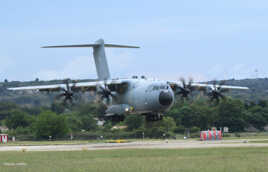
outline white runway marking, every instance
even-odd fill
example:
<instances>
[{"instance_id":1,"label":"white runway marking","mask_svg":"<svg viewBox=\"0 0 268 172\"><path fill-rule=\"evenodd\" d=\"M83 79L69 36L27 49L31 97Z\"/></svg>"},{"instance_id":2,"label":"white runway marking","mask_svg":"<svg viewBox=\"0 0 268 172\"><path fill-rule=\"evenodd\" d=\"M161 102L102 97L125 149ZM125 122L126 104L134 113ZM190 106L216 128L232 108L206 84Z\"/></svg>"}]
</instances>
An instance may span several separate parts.
<instances>
[{"instance_id":1,"label":"white runway marking","mask_svg":"<svg viewBox=\"0 0 268 172\"><path fill-rule=\"evenodd\" d=\"M3 163L4 166L26 166L28 164L24 163Z\"/></svg>"}]
</instances>

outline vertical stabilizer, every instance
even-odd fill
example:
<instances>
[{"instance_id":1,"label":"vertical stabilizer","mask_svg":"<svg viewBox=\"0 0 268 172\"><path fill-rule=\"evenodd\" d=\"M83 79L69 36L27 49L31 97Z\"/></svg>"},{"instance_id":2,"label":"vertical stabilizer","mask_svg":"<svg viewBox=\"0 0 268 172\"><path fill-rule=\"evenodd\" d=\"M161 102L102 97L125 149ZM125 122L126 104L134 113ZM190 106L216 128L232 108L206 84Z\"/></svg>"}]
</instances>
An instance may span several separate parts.
<instances>
[{"instance_id":1,"label":"vertical stabilizer","mask_svg":"<svg viewBox=\"0 0 268 172\"><path fill-rule=\"evenodd\" d=\"M105 53L105 51L104 47L113 48L140 48L137 46L122 45L112 44L104 44L104 40L103 39L99 39L93 44L85 44L69 45L65 45L49 46L45 46L41 48L85 48L92 47L93 49L93 53L96 69L99 81L100 80L106 80L110 79L110 74L108 65Z\"/></svg>"},{"instance_id":2,"label":"vertical stabilizer","mask_svg":"<svg viewBox=\"0 0 268 172\"><path fill-rule=\"evenodd\" d=\"M93 49L93 53L96 69L99 81L100 80L106 80L110 79L110 74L108 65L105 53L104 46L104 40L102 39L97 40L95 43L99 46L94 46Z\"/></svg>"}]
</instances>

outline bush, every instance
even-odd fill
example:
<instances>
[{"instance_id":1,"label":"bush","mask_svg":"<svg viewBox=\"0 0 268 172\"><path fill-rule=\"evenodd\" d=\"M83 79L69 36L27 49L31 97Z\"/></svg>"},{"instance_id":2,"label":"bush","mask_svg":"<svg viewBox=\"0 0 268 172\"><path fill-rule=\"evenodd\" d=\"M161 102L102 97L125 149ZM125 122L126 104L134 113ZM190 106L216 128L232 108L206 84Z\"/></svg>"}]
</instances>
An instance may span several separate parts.
<instances>
[{"instance_id":1,"label":"bush","mask_svg":"<svg viewBox=\"0 0 268 172\"><path fill-rule=\"evenodd\" d=\"M200 132L193 132L195 133L191 133L190 137L193 138L199 138L200 136Z\"/></svg>"},{"instance_id":2,"label":"bush","mask_svg":"<svg viewBox=\"0 0 268 172\"><path fill-rule=\"evenodd\" d=\"M38 116L36 121L33 125L33 127L36 138L41 139L46 139L50 137L48 136L52 136L52 138L59 138L63 137L67 134L69 130L66 120L64 116L57 115L53 112L48 111L44 111Z\"/></svg>"},{"instance_id":3,"label":"bush","mask_svg":"<svg viewBox=\"0 0 268 172\"><path fill-rule=\"evenodd\" d=\"M80 128L86 130L86 131L95 130L97 129L97 121L92 117L94 116L88 115L83 115L81 118L81 124Z\"/></svg>"},{"instance_id":4,"label":"bush","mask_svg":"<svg viewBox=\"0 0 268 172\"><path fill-rule=\"evenodd\" d=\"M190 130L191 133L197 133L198 132L199 133L200 132L200 128L196 127L192 127Z\"/></svg>"},{"instance_id":5,"label":"bush","mask_svg":"<svg viewBox=\"0 0 268 172\"><path fill-rule=\"evenodd\" d=\"M24 127L17 127L15 130L15 135L19 135L28 134L32 133L32 131L30 127L22 128Z\"/></svg>"},{"instance_id":6,"label":"bush","mask_svg":"<svg viewBox=\"0 0 268 172\"><path fill-rule=\"evenodd\" d=\"M235 137L241 137L240 133L235 133Z\"/></svg>"},{"instance_id":7,"label":"bush","mask_svg":"<svg viewBox=\"0 0 268 172\"><path fill-rule=\"evenodd\" d=\"M165 129L162 127L152 127L154 128L150 128L146 129L145 133L145 137L154 138L162 138L164 133L166 133Z\"/></svg>"},{"instance_id":8,"label":"bush","mask_svg":"<svg viewBox=\"0 0 268 172\"><path fill-rule=\"evenodd\" d=\"M179 126L177 126L174 131L176 132L174 133L177 133L184 134L185 130L185 127L181 125Z\"/></svg>"},{"instance_id":9,"label":"bush","mask_svg":"<svg viewBox=\"0 0 268 172\"><path fill-rule=\"evenodd\" d=\"M223 133L223 137L230 137L233 136L229 133Z\"/></svg>"},{"instance_id":10,"label":"bush","mask_svg":"<svg viewBox=\"0 0 268 172\"><path fill-rule=\"evenodd\" d=\"M11 114L6 120L6 124L9 129L16 129L18 127L26 127L30 126L33 121L33 118L29 115L26 113L20 110L14 110L10 112Z\"/></svg>"},{"instance_id":11,"label":"bush","mask_svg":"<svg viewBox=\"0 0 268 172\"><path fill-rule=\"evenodd\" d=\"M144 116L136 114L130 114L132 115L127 115L125 121L124 121L127 126L127 130L131 131L139 128L144 126L145 120Z\"/></svg>"}]
</instances>

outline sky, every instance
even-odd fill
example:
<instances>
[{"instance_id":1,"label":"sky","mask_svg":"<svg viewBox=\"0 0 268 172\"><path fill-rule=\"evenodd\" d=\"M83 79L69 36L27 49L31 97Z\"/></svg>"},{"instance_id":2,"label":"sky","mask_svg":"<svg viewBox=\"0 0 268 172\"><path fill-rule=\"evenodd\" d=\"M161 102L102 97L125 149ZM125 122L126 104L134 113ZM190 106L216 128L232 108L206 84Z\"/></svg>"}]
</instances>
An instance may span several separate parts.
<instances>
[{"instance_id":1,"label":"sky","mask_svg":"<svg viewBox=\"0 0 268 172\"><path fill-rule=\"evenodd\" d=\"M202 81L218 79L228 79L232 78L239 79L261 77L268 77L268 50L267 46L268 38L268 0L262 0L165 0L143 0L127 1L123 0L105 1L72 0L42 1L27 0L21 1L0 1L0 81L7 79L11 81L26 81L36 79L45 80L71 78L76 79L97 78L91 48L53 49L42 49L41 46L49 45L78 44L92 43L100 38L104 39L106 43L134 45L140 46L140 49L106 49L106 54L112 78L146 75L144 76L162 79L176 80L182 77L188 78L192 77L196 81Z\"/></svg>"}]
</instances>

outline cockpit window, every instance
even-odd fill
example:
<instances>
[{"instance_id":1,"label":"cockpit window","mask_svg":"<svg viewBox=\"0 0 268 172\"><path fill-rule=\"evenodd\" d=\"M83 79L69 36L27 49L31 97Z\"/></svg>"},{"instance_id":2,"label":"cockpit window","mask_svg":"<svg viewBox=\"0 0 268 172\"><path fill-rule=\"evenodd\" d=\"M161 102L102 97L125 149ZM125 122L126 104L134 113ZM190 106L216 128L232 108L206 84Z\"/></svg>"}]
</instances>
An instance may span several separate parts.
<instances>
[{"instance_id":1,"label":"cockpit window","mask_svg":"<svg viewBox=\"0 0 268 172\"><path fill-rule=\"evenodd\" d=\"M168 86L164 85L156 85L152 87L153 92L155 90L159 90L168 89Z\"/></svg>"}]
</instances>

